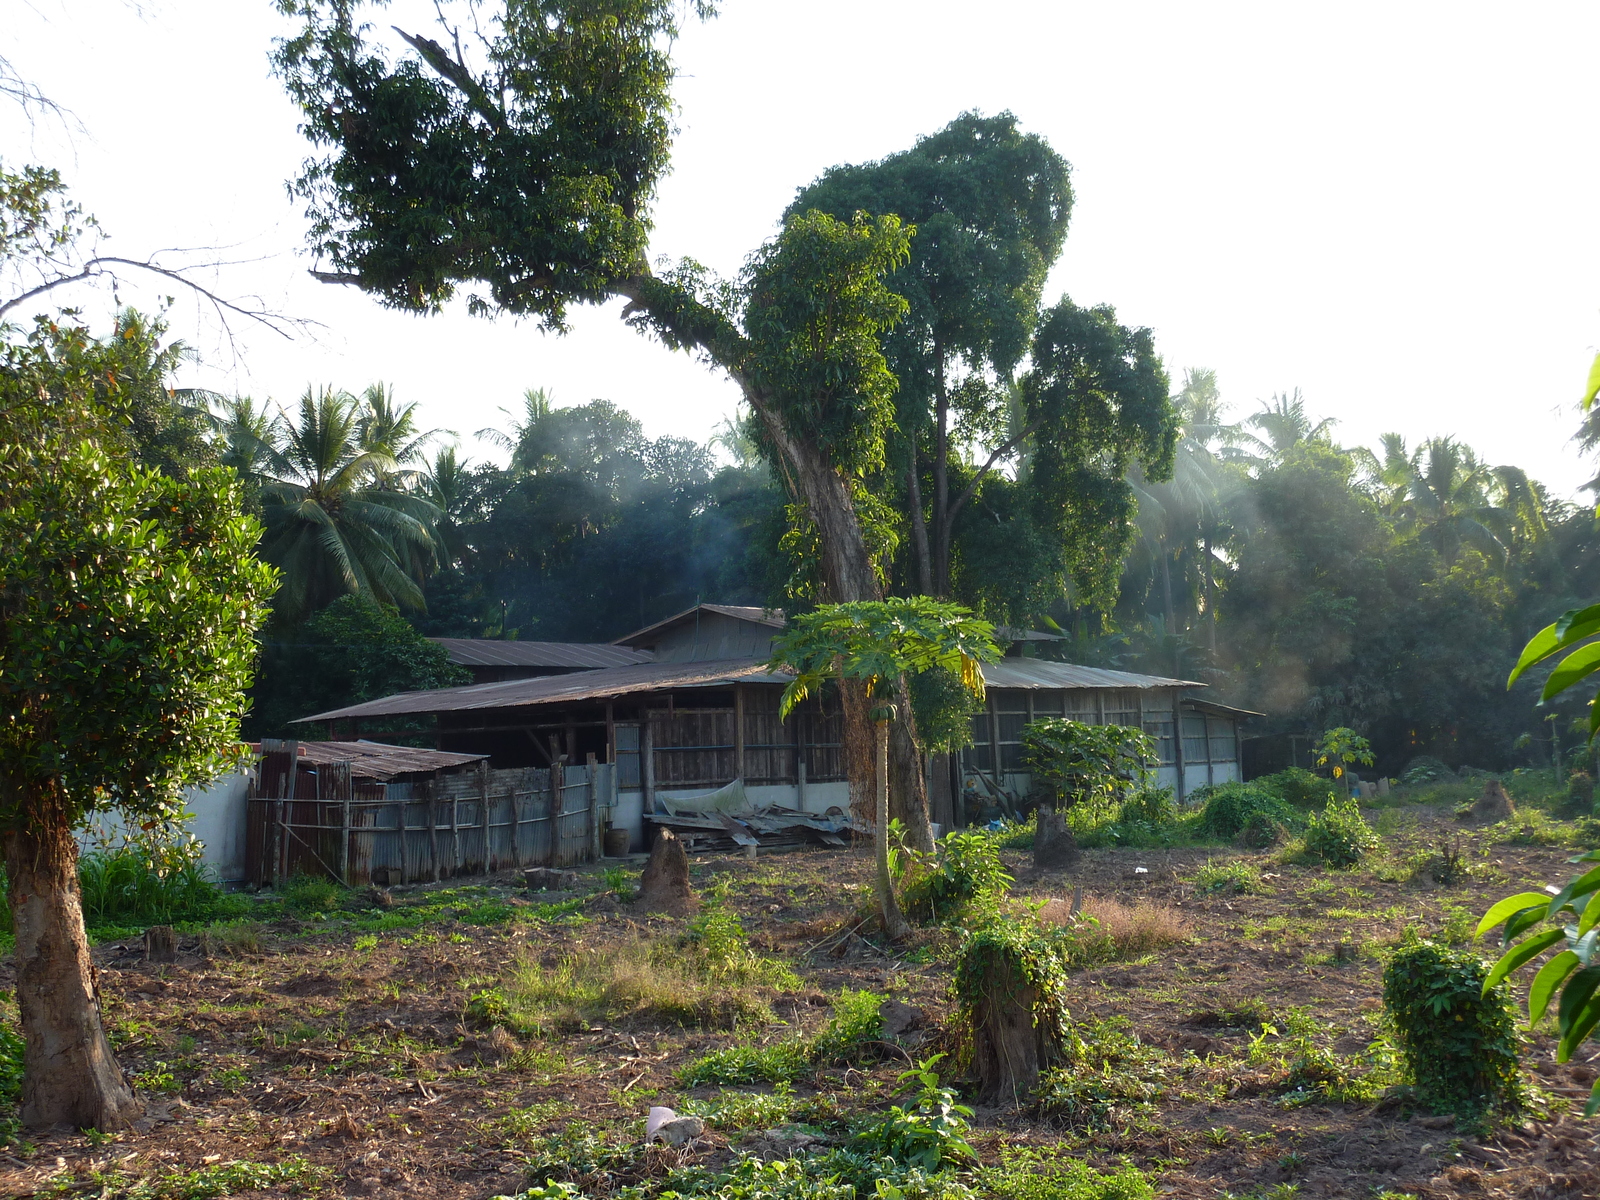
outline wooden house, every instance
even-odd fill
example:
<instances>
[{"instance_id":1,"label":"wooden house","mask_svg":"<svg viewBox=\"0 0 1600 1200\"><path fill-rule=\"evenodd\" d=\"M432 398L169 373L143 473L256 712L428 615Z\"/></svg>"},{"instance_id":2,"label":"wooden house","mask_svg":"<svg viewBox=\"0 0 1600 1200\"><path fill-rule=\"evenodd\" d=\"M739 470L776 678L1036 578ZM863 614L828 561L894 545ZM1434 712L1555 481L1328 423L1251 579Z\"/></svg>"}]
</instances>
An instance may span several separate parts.
<instances>
[{"instance_id":1,"label":"wooden house","mask_svg":"<svg viewBox=\"0 0 1600 1200\"><path fill-rule=\"evenodd\" d=\"M636 847L642 846L644 820L664 800L689 798L740 780L753 803L785 805L818 814L849 806L839 713L813 698L785 721L778 718L779 697L791 677L766 668L773 638L784 626L781 612L703 604L616 640L615 646L652 655L650 661L564 674L401 694L308 717L350 737L382 736L387 719L432 716L439 750L489 755L495 768L542 768L590 761L616 764L612 824L634 830ZM1049 715L1143 727L1158 741L1159 779L1182 798L1200 786L1239 778L1239 726L1251 714L1200 698L1201 683L1010 656L983 669L989 693L986 708L974 718L974 744L950 761L930 762L930 801L935 822L952 825L973 817L968 798L1005 797L1007 808L1026 796L1029 782L1020 759L1020 732L1030 720Z\"/></svg>"}]
</instances>

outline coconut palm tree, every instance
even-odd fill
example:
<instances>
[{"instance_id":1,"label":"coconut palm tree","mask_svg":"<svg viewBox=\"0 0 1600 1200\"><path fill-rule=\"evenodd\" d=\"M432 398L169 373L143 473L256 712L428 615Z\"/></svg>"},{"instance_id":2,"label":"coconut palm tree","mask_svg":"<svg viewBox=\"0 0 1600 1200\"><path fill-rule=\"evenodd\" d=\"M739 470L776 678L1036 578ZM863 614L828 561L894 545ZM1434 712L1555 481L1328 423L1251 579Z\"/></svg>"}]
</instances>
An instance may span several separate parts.
<instances>
[{"instance_id":1,"label":"coconut palm tree","mask_svg":"<svg viewBox=\"0 0 1600 1200\"><path fill-rule=\"evenodd\" d=\"M436 508L440 514L433 526L436 542L443 555L446 565L456 566L471 554L463 525L476 499L468 461L460 458L454 445L438 449L425 468L418 473L416 492Z\"/></svg>"},{"instance_id":2,"label":"coconut palm tree","mask_svg":"<svg viewBox=\"0 0 1600 1200\"><path fill-rule=\"evenodd\" d=\"M422 459L425 448L430 441L451 431L436 429L418 432L417 403L401 405L395 399L392 385L375 383L369 385L360 396L357 423L357 443L361 451L385 455L401 468L406 468ZM386 486L395 487L416 475L415 470L397 470L382 478Z\"/></svg>"},{"instance_id":3,"label":"coconut palm tree","mask_svg":"<svg viewBox=\"0 0 1600 1200\"><path fill-rule=\"evenodd\" d=\"M1333 417L1314 422L1308 414L1302 394L1298 388L1289 394L1275 394L1269 402L1263 402L1261 410L1246 418L1243 423L1248 429L1238 429L1239 439L1228 451L1227 456L1239 459L1256 469L1279 463L1295 448L1314 443L1332 446L1331 429L1337 422Z\"/></svg>"},{"instance_id":4,"label":"coconut palm tree","mask_svg":"<svg viewBox=\"0 0 1600 1200\"><path fill-rule=\"evenodd\" d=\"M280 448L274 451L261 495L266 530L261 554L285 573L275 604L278 619L294 621L345 593L361 594L386 604L419 609L425 608L420 582L436 563L436 544L431 529L440 516L439 509L423 497L397 490L387 483L398 466L390 454L360 447L360 404L351 394L329 388L307 389L300 401L296 418L279 421Z\"/></svg>"}]
</instances>

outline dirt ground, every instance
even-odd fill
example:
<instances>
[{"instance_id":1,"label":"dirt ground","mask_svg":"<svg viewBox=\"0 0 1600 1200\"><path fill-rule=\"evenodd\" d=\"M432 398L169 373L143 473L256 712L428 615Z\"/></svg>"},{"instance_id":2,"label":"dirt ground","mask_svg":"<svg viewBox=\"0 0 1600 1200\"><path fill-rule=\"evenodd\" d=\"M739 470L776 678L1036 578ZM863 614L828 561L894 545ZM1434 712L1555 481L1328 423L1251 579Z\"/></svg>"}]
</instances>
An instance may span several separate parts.
<instances>
[{"instance_id":1,"label":"dirt ground","mask_svg":"<svg viewBox=\"0 0 1600 1200\"><path fill-rule=\"evenodd\" d=\"M840 987L880 990L916 1009L930 1051L950 1013L951 932L925 932L888 952L852 932L871 863L864 851L810 850L757 858L703 857L692 864L697 888L723 880L756 950L788 963L803 983L776 998L769 1026L732 1032L621 1022L528 1042L513 1052L464 1018L469 998L527 961L553 965L569 955L600 955L628 940L670 938L684 921L639 912L602 887L589 898L525 897L512 877L456 882L464 906L440 916L437 889L396 890L394 908L278 917L255 932L187 939L177 964L150 965L132 942L96 948L106 1019L125 1070L140 1083L150 1115L139 1130L108 1139L67 1131L30 1135L0 1156L0 1194L210 1196L260 1183L259 1196L313 1188L334 1196L492 1197L524 1188L528 1137L576 1123L640 1122L649 1106L684 1102L677 1071L706 1052L752 1038L769 1042L820 1029ZM1078 1023L1121 1017L1164 1065L1149 1097L1117 1108L1107 1128L1081 1129L1017 1112L978 1110L974 1144L985 1156L1001 1143L1052 1143L1099 1166L1132 1161L1170 1197L1265 1196L1600 1197L1600 1122L1577 1117L1597 1070L1592 1060L1557 1066L1548 1032L1529 1034L1523 1061L1537 1089L1534 1115L1483 1140L1392 1100L1346 1105L1286 1102L1282 1072L1250 1048L1274 1037L1238 1014L1260 1013L1276 1030L1297 1011L1321 1044L1357 1062L1380 1031L1382 951L1408 928L1458 938L1494 898L1568 878L1571 847L1511 844L1459 826L1442 811L1409 808L1381 815L1386 853L1355 872L1331 872L1228 849L1090 850L1070 872L1033 873L1026 852L1006 852L1018 898L1105 898L1170 906L1192 929L1190 940L1138 959L1086 968L1072 976L1071 1015ZM869 1069L823 1070L795 1090L836 1093L845 1106L884 1107L902 1061ZM1404 878L1403 859L1461 835L1472 875L1457 886ZM1242 858L1260 868L1268 894L1200 894L1191 880L1199 866ZM743 1135L712 1130L692 1151L661 1151L672 1161L725 1162ZM268 1164L207 1190L156 1184L235 1164ZM382 926L424 902L433 918L409 928Z\"/></svg>"}]
</instances>

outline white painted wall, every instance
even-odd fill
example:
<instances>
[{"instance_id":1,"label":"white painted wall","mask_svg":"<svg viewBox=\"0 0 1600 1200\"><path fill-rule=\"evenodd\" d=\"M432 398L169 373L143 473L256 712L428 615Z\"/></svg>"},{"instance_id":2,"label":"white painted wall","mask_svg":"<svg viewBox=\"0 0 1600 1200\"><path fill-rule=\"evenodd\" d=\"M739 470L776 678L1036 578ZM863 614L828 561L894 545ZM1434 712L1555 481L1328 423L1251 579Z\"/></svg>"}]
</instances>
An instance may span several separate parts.
<instances>
[{"instance_id":1,"label":"white painted wall","mask_svg":"<svg viewBox=\"0 0 1600 1200\"><path fill-rule=\"evenodd\" d=\"M223 777L207 787L190 789L185 793L184 807L193 817L186 827L204 846L202 861L214 869L219 880L227 884L244 879L247 823L247 799L251 772L238 771ZM77 830L80 850L91 850L107 843L120 842L128 828L119 813L98 813Z\"/></svg>"}]
</instances>

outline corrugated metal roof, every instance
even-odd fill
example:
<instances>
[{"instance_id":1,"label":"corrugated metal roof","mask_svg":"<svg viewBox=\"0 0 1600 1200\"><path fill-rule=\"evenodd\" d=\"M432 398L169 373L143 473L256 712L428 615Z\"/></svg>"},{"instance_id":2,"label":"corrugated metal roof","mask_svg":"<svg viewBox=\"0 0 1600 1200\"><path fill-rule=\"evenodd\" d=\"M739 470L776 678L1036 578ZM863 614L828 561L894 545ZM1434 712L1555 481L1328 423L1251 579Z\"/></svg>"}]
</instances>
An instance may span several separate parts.
<instances>
[{"instance_id":1,"label":"corrugated metal roof","mask_svg":"<svg viewBox=\"0 0 1600 1200\"><path fill-rule=\"evenodd\" d=\"M1140 689L1207 686L1201 683L1037 659L1019 658L1006 658L998 662L983 665L982 670L987 687L1003 688L1052 689L1109 688L1120 689Z\"/></svg>"},{"instance_id":2,"label":"corrugated metal roof","mask_svg":"<svg viewBox=\"0 0 1600 1200\"><path fill-rule=\"evenodd\" d=\"M1243 720L1244 719L1265 716L1263 713L1231 706L1214 701L1191 697L1183 700L1184 705L1197 711Z\"/></svg>"},{"instance_id":3,"label":"corrugated metal roof","mask_svg":"<svg viewBox=\"0 0 1600 1200\"><path fill-rule=\"evenodd\" d=\"M364 740L341 742L301 742L299 760L319 764L350 762L353 776L387 781L399 775L418 772L428 772L464 765L484 759L488 755L448 752L420 748L397 746Z\"/></svg>"},{"instance_id":4,"label":"corrugated metal roof","mask_svg":"<svg viewBox=\"0 0 1600 1200\"><path fill-rule=\"evenodd\" d=\"M446 649L452 663L468 666L513 666L556 667L583 670L601 669L652 661L651 652L605 643L575 643L453 638L430 638Z\"/></svg>"},{"instance_id":5,"label":"corrugated metal roof","mask_svg":"<svg viewBox=\"0 0 1600 1200\"><path fill-rule=\"evenodd\" d=\"M572 703L664 689L727 685L737 681L786 684L792 676L769 672L763 660L734 659L706 662L649 663L570 674L404 693L299 719L303 721L507 708L556 703Z\"/></svg>"},{"instance_id":6,"label":"corrugated metal roof","mask_svg":"<svg viewBox=\"0 0 1600 1200\"><path fill-rule=\"evenodd\" d=\"M571 674L396 694L388 697L299 719L304 722L349 718L438 713L590 701L641 692L679 688L724 686L737 682L787 684L792 677L787 672L771 672L761 659L733 659L704 662L647 663ZM1108 688L1149 688L1206 686L1192 682L1033 659L1007 659L981 667L987 686L999 688L1055 689Z\"/></svg>"},{"instance_id":7,"label":"corrugated metal roof","mask_svg":"<svg viewBox=\"0 0 1600 1200\"><path fill-rule=\"evenodd\" d=\"M768 609L752 606L734 606L705 603L693 607L615 640L613 644L620 646L656 634L685 620L701 610L780 629L785 626L785 616L782 610Z\"/></svg>"}]
</instances>

